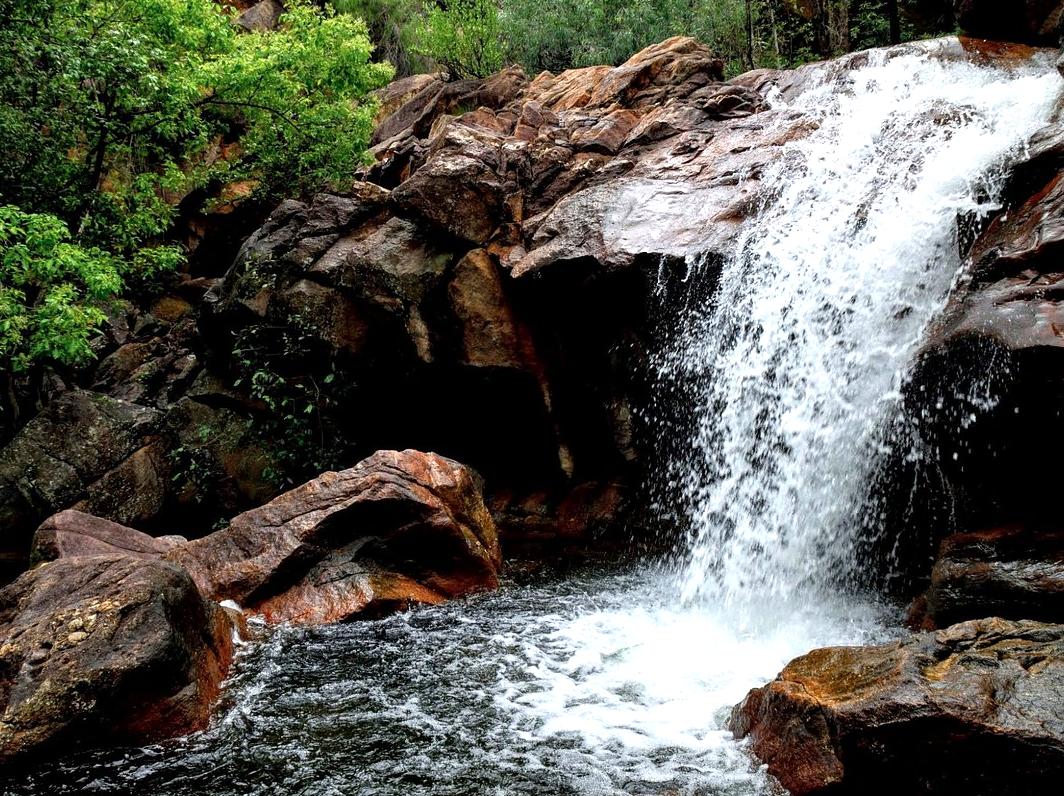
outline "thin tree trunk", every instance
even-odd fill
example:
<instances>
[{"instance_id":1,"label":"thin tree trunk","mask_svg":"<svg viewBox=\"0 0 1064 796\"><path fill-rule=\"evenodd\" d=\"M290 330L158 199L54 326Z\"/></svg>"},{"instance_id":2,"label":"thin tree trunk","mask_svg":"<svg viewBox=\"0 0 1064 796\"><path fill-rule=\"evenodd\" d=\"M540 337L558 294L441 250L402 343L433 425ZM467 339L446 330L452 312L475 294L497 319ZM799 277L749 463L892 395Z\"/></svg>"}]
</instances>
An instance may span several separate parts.
<instances>
[{"instance_id":1,"label":"thin tree trunk","mask_svg":"<svg viewBox=\"0 0 1064 796\"><path fill-rule=\"evenodd\" d=\"M754 26L753 5L752 0L745 0L746 18L747 48L747 52L746 56L748 68L754 69Z\"/></svg>"},{"instance_id":2,"label":"thin tree trunk","mask_svg":"<svg viewBox=\"0 0 1064 796\"><path fill-rule=\"evenodd\" d=\"M775 66L779 66L781 58L781 50L775 10L775 4L776 0L768 0L766 6L768 11L770 27L772 34L773 48L775 56Z\"/></svg>"},{"instance_id":3,"label":"thin tree trunk","mask_svg":"<svg viewBox=\"0 0 1064 796\"><path fill-rule=\"evenodd\" d=\"M888 17L890 33L890 44L901 44L901 27L898 0L886 0L886 12Z\"/></svg>"}]
</instances>

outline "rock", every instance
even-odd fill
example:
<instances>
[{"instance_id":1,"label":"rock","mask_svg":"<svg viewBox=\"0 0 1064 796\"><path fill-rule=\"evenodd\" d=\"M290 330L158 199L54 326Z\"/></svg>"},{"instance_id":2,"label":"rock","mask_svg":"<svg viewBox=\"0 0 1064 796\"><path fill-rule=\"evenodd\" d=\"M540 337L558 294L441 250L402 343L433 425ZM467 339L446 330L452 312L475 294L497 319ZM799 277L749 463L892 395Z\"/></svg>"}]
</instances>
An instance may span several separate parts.
<instances>
[{"instance_id":1,"label":"rock","mask_svg":"<svg viewBox=\"0 0 1064 796\"><path fill-rule=\"evenodd\" d=\"M158 447L161 443L162 415L155 410L92 392L76 390L56 398L0 452L0 525L4 530L2 552L26 560L33 531L45 517L78 504L95 513L105 513L108 519L133 524L153 514L162 505L165 495L166 474L159 471Z\"/></svg>"},{"instance_id":2,"label":"rock","mask_svg":"<svg viewBox=\"0 0 1064 796\"><path fill-rule=\"evenodd\" d=\"M77 510L66 510L49 518L39 527L34 535L31 556L33 564L78 556L121 555L150 559L158 559L179 543L179 537L155 538L134 529Z\"/></svg>"},{"instance_id":3,"label":"rock","mask_svg":"<svg viewBox=\"0 0 1064 796\"><path fill-rule=\"evenodd\" d=\"M172 564L125 555L63 558L26 573L0 593L0 761L7 764L68 753L75 749L130 744L141 745L204 727L232 657L232 626L221 608L202 599L189 575Z\"/></svg>"},{"instance_id":4,"label":"rock","mask_svg":"<svg viewBox=\"0 0 1064 796\"><path fill-rule=\"evenodd\" d=\"M954 535L943 541L932 573L930 586L922 602L922 610L917 623L925 629L946 626L962 621L988 616L997 616L1013 619L1033 619L1046 622L1064 622L1064 533L1057 531L1037 531L1020 528L1006 528Z\"/></svg>"},{"instance_id":5,"label":"rock","mask_svg":"<svg viewBox=\"0 0 1064 796\"><path fill-rule=\"evenodd\" d=\"M954 0L959 27L964 31L990 39L1011 40L1050 45L1059 45L1061 25L1064 20L1064 3L1059 0L1018 0L1005 4L997 0Z\"/></svg>"},{"instance_id":6,"label":"rock","mask_svg":"<svg viewBox=\"0 0 1064 796\"><path fill-rule=\"evenodd\" d=\"M731 728L768 766L768 770L795 796L810 794L946 793L1020 794L1053 792L1064 772L1064 714L1058 709L1064 688L1064 626L989 619L964 623L883 646L818 649L790 663L773 683L752 691L732 713Z\"/></svg>"},{"instance_id":7,"label":"rock","mask_svg":"<svg viewBox=\"0 0 1064 796\"><path fill-rule=\"evenodd\" d=\"M269 621L316 622L346 620L393 605L415 602L437 602L497 586L501 557L495 527L482 498L480 478L465 466L436 455L410 451L381 451L347 471L325 474L263 506L236 517L227 528L169 551L166 558L188 569L204 594L216 600L233 600L250 611L262 612Z\"/></svg>"},{"instance_id":8,"label":"rock","mask_svg":"<svg viewBox=\"0 0 1064 796\"><path fill-rule=\"evenodd\" d=\"M285 8L281 0L260 0L238 16L234 23L248 32L262 32L274 30L278 27L281 15L285 13Z\"/></svg>"}]
</instances>

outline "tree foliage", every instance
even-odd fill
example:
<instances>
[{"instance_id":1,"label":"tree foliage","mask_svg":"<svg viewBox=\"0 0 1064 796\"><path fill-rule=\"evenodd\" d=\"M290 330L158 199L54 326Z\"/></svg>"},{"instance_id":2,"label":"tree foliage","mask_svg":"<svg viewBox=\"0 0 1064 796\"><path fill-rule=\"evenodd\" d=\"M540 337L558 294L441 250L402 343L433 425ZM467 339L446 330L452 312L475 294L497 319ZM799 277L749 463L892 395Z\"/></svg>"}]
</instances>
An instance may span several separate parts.
<instances>
[{"instance_id":1,"label":"tree foliage","mask_svg":"<svg viewBox=\"0 0 1064 796\"><path fill-rule=\"evenodd\" d=\"M9 371L24 371L33 361L44 360L71 365L79 364L91 357L90 337L105 318L102 306L118 295L123 285L123 263L116 256L97 248L80 246L72 242L68 228L60 219L48 214L30 214L8 205L0 207L0 366Z\"/></svg>"},{"instance_id":2,"label":"tree foliage","mask_svg":"<svg viewBox=\"0 0 1064 796\"><path fill-rule=\"evenodd\" d=\"M430 4L423 18L416 27L414 48L417 53L428 57L447 70L453 77L464 78L486 77L499 69L503 64L502 34L496 0L448 0L444 3Z\"/></svg>"},{"instance_id":3,"label":"tree foliage","mask_svg":"<svg viewBox=\"0 0 1064 796\"><path fill-rule=\"evenodd\" d=\"M141 280L178 263L179 252L164 243L179 200L195 189L245 179L266 196L296 193L344 183L363 160L372 131L375 106L366 95L392 77L389 65L371 62L372 49L365 26L358 18L321 10L306 0L290 0L278 31L244 34L233 23L233 9L214 0L0 0L0 198L3 204L3 359L13 367L25 367L34 360L71 364L87 357L86 335L100 320L99 302L120 293L128 279Z\"/></svg>"}]
</instances>

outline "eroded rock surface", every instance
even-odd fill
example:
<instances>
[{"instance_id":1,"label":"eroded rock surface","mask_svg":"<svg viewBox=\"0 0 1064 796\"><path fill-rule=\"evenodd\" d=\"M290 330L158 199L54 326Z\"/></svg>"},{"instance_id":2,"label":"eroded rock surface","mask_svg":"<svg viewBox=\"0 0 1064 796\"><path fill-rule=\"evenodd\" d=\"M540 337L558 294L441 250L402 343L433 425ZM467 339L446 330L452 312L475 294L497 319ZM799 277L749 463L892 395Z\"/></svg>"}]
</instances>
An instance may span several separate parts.
<instances>
[{"instance_id":1,"label":"eroded rock surface","mask_svg":"<svg viewBox=\"0 0 1064 796\"><path fill-rule=\"evenodd\" d=\"M145 743L203 728L233 656L232 626L223 609L203 599L189 575L177 566L127 555L62 558L27 572L0 593L0 762L13 763L80 748Z\"/></svg>"},{"instance_id":2,"label":"eroded rock surface","mask_svg":"<svg viewBox=\"0 0 1064 796\"><path fill-rule=\"evenodd\" d=\"M34 533L31 561L37 563L78 556L123 555L151 559L159 559L168 551L186 540L172 536L156 538L129 527L76 510L66 510L47 519Z\"/></svg>"},{"instance_id":3,"label":"eroded rock surface","mask_svg":"<svg viewBox=\"0 0 1064 796\"><path fill-rule=\"evenodd\" d=\"M1064 771L1064 626L989 619L955 625L945 630L878 647L820 649L792 661L773 683L752 691L732 714L731 727L739 738L748 738L753 752L768 764L769 771L794 795L823 794L947 793L1028 794L1053 792Z\"/></svg>"},{"instance_id":4,"label":"eroded rock surface","mask_svg":"<svg viewBox=\"0 0 1064 796\"><path fill-rule=\"evenodd\" d=\"M347 471L323 475L265 505L236 517L227 528L169 551L166 558L188 569L204 594L218 600L232 600L274 622L319 623L349 619L367 612L371 615L413 603L434 603L497 586L502 559L494 523L484 503L479 476L464 466L439 456L412 451L381 451Z\"/></svg>"}]
</instances>

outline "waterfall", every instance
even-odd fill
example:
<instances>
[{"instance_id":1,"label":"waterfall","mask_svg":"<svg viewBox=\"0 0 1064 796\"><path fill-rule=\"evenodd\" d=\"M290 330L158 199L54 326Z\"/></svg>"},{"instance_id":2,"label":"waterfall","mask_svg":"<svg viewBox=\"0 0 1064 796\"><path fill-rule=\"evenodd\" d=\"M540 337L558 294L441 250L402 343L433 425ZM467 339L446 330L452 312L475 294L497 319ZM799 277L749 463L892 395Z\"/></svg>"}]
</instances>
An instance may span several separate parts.
<instances>
[{"instance_id":1,"label":"waterfall","mask_svg":"<svg viewBox=\"0 0 1064 796\"><path fill-rule=\"evenodd\" d=\"M765 621L766 614L830 596L855 571L854 546L862 532L858 506L874 460L890 444L881 431L897 409L901 387L920 337L943 305L960 265L958 220L978 218L997 208L1003 173L1031 135L1048 121L1060 94L1060 76L1045 64L997 68L898 50L871 52L861 66L830 74L788 103L776 96L772 104L813 120L817 128L808 137L789 143L764 180L768 197L744 230L735 252L725 260L712 300L692 312L662 358L662 374L685 385L683 399L695 408L694 431L676 469L689 527L689 555L681 575L683 598L725 607L743 621Z\"/></svg>"}]
</instances>

